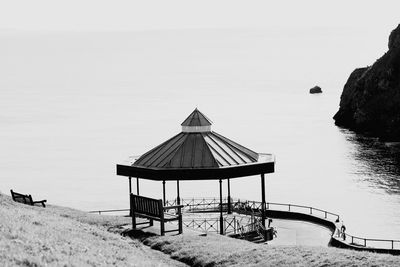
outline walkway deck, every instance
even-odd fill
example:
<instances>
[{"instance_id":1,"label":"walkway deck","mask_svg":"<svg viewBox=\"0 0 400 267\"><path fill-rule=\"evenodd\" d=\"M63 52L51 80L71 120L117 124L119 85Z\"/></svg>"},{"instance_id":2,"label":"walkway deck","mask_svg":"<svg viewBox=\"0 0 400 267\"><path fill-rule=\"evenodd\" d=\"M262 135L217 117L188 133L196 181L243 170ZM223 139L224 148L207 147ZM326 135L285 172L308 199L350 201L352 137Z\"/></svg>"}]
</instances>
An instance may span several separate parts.
<instances>
[{"instance_id":1,"label":"walkway deck","mask_svg":"<svg viewBox=\"0 0 400 267\"><path fill-rule=\"evenodd\" d=\"M327 247L331 237L331 232L328 228L312 223L300 221L280 219L273 219L271 225L277 229L277 237L272 240L267 242L268 245L283 245L322 246ZM160 235L160 226L159 222L155 221L153 226L143 225L139 225L137 229L142 231L148 235ZM197 236L205 232L201 230L194 230L193 228L185 227L183 233L185 235ZM165 223L166 230L176 229L176 225L172 223ZM210 217L216 214L202 214ZM168 233L165 235L176 235L176 231L175 233ZM190 219L194 217L190 215L185 218ZM236 216L233 214L229 216Z\"/></svg>"},{"instance_id":2,"label":"walkway deck","mask_svg":"<svg viewBox=\"0 0 400 267\"><path fill-rule=\"evenodd\" d=\"M328 246L331 238L331 230L323 226L308 222L291 220L279 219L273 219L273 222L271 224L277 231L277 237L270 241L268 241L268 245L290 245L313 246Z\"/></svg>"},{"instance_id":3,"label":"walkway deck","mask_svg":"<svg viewBox=\"0 0 400 267\"><path fill-rule=\"evenodd\" d=\"M332 235L336 228L334 221L339 218L339 215L323 210L311 207L290 204L272 203L266 203L266 216L273 219L271 226L277 230L277 237L272 240L268 241L268 245L292 245L315 246L332 246L351 249L383 253L389 253L395 255L400 255L400 240L369 239L369 238L356 237L346 233L346 240ZM217 217L215 212L219 210L219 200L215 199L193 199L181 199L184 209L183 223L185 227L184 234L198 235L207 231L218 233L220 228L219 223L219 217ZM224 199L223 208L225 214L223 220L224 224L222 228L225 234L242 235L244 227L245 232L255 231L254 227L255 223L259 223L256 218L260 216L261 206L261 202L233 200L231 209L235 213L228 215L226 214L228 205L226 199ZM160 232L159 225L156 221L154 227L143 227L141 230L158 235ZM126 209L121 210L96 211L96 213L122 211L129 211ZM175 201L168 201L166 205L175 205ZM166 228L170 227L167 223Z\"/></svg>"}]
</instances>

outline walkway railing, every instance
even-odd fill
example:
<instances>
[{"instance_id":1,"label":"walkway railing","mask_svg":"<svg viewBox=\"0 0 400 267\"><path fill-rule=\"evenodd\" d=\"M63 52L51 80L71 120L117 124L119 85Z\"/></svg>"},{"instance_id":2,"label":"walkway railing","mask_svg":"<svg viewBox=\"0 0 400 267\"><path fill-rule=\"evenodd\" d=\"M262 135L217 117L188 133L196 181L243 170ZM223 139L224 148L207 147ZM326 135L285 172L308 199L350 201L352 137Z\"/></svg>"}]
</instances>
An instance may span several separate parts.
<instances>
[{"instance_id":1,"label":"walkway railing","mask_svg":"<svg viewBox=\"0 0 400 267\"><path fill-rule=\"evenodd\" d=\"M341 237L335 237L339 240L350 245L363 248L378 248L382 249L395 250L395 249L399 250L400 248L400 240L378 239L366 238L358 237L345 233L346 237L345 240Z\"/></svg>"},{"instance_id":2,"label":"walkway railing","mask_svg":"<svg viewBox=\"0 0 400 267\"><path fill-rule=\"evenodd\" d=\"M102 210L90 211L87 213L96 213L100 215L103 213L113 213L128 212L129 214L130 209L111 209L109 210Z\"/></svg>"},{"instance_id":3,"label":"walkway railing","mask_svg":"<svg viewBox=\"0 0 400 267\"><path fill-rule=\"evenodd\" d=\"M266 210L274 210L281 211L296 212L315 216L330 220L334 220L339 219L339 215L334 213L328 212L328 211L312 207L292 204L285 204L281 203L267 202L266 205ZM241 211L250 211L256 213L260 213L262 208L261 202L253 201L242 201L238 200L233 202L233 209Z\"/></svg>"},{"instance_id":4,"label":"walkway railing","mask_svg":"<svg viewBox=\"0 0 400 267\"><path fill-rule=\"evenodd\" d=\"M367 249L380 248L390 250L400 250L400 240L366 238L354 236L346 233L346 237L345 241L342 237L336 237L336 230L331 236L343 243L354 246ZM328 211L313 207L300 205L283 203L266 202L266 210L300 213L310 215L334 222L337 219L339 219L339 215ZM181 205L184 205L183 211L190 212L206 212L219 211L220 207L220 198L184 198L180 200ZM227 234L231 233L238 234L256 230L255 221L246 221L241 217L235 217L231 218L224 218L224 230ZM232 211L249 215L260 216L262 207L261 202L236 199L231 199ZM207 232L214 232L219 233L219 218L208 218L206 219L184 219L183 224L187 227L193 228ZM115 209L113 210L108 210L90 211L90 213L98 213L96 214L126 212L129 214L129 209ZM176 199L166 201L166 206L177 205ZM228 203L227 198L223 198L223 210L226 211Z\"/></svg>"},{"instance_id":5,"label":"walkway railing","mask_svg":"<svg viewBox=\"0 0 400 267\"><path fill-rule=\"evenodd\" d=\"M282 209L283 211L296 212L312 215L314 216L323 218L329 220L336 220L340 218L341 217L337 214L330 212L321 209L308 206L299 205L291 204L286 204L269 202L268 204L267 202L267 209L275 210L279 210Z\"/></svg>"},{"instance_id":6,"label":"walkway railing","mask_svg":"<svg viewBox=\"0 0 400 267\"><path fill-rule=\"evenodd\" d=\"M339 215L328 211L308 206L289 204L278 203L270 202L266 202L266 210L275 210L291 212L296 212L311 215L332 221L335 221L340 218ZM366 238L354 236L346 233L346 239L336 237L339 241L351 245L359 247L368 248L378 248L391 250L400 249L400 240L382 239ZM234 211L249 210L256 215L261 209L261 202L251 201L243 201L238 201L234 202ZM331 236L335 237L337 229Z\"/></svg>"}]
</instances>

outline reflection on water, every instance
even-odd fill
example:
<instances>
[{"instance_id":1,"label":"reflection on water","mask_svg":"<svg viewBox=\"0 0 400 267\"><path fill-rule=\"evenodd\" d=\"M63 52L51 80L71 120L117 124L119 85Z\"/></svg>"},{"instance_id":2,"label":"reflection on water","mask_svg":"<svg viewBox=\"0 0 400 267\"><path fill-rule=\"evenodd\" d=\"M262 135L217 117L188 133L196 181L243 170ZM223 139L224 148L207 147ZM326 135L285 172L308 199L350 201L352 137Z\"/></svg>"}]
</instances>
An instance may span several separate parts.
<instances>
[{"instance_id":1,"label":"reflection on water","mask_svg":"<svg viewBox=\"0 0 400 267\"><path fill-rule=\"evenodd\" d=\"M370 183L371 187L383 189L389 194L400 194L400 143L391 143L378 141L378 138L367 137L341 128L341 132L345 135L346 140L353 144L354 148L351 155L357 165L356 171L354 172L355 176L361 181Z\"/></svg>"}]
</instances>

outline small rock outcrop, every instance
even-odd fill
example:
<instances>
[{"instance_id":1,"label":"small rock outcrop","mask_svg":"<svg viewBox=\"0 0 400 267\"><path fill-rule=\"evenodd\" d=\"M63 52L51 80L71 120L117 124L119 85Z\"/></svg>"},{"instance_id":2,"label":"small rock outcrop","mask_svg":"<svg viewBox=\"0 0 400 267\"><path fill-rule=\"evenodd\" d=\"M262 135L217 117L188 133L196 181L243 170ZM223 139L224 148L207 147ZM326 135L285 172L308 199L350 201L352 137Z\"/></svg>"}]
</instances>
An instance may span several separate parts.
<instances>
[{"instance_id":1,"label":"small rock outcrop","mask_svg":"<svg viewBox=\"0 0 400 267\"><path fill-rule=\"evenodd\" d=\"M322 93L322 91L321 87L317 86L315 86L309 90L310 95L311 94Z\"/></svg>"},{"instance_id":2,"label":"small rock outcrop","mask_svg":"<svg viewBox=\"0 0 400 267\"><path fill-rule=\"evenodd\" d=\"M360 133L365 133L385 140L400 141L400 23L397 28L390 33L388 46L389 50L371 66L357 69L352 72L345 85L341 96L339 111L334 115L335 124L342 127L348 128Z\"/></svg>"}]
</instances>

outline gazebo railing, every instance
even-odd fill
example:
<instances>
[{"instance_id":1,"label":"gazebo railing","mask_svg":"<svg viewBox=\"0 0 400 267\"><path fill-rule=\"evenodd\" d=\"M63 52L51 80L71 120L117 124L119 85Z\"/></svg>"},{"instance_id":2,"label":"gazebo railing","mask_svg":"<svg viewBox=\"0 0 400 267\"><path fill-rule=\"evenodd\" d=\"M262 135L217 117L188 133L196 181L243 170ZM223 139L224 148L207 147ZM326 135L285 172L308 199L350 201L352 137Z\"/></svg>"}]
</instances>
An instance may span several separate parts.
<instances>
[{"instance_id":1,"label":"gazebo railing","mask_svg":"<svg viewBox=\"0 0 400 267\"><path fill-rule=\"evenodd\" d=\"M219 211L220 205L220 199L218 198L184 198L180 199L180 204L184 206L183 209L184 211L193 212L217 211ZM165 206L172 206L177 205L177 200L175 199L173 200L166 200ZM222 199L223 201L223 210L225 211L227 208L227 204L228 202L226 197Z\"/></svg>"},{"instance_id":2,"label":"gazebo railing","mask_svg":"<svg viewBox=\"0 0 400 267\"><path fill-rule=\"evenodd\" d=\"M246 201L248 200L242 201L239 199L236 200L232 201L232 210L239 213L251 215L260 216L261 214L262 205L261 202L251 201Z\"/></svg>"},{"instance_id":3,"label":"gazebo railing","mask_svg":"<svg viewBox=\"0 0 400 267\"><path fill-rule=\"evenodd\" d=\"M251 232L256 231L256 222L254 221L250 221L249 223L241 225L239 222L237 225L237 233L241 236L239 237L244 238L246 234Z\"/></svg>"},{"instance_id":4,"label":"gazebo railing","mask_svg":"<svg viewBox=\"0 0 400 267\"><path fill-rule=\"evenodd\" d=\"M203 212L220 211L220 198L182 198L179 203L184 206L182 210L189 212ZM261 212L261 206L262 208L261 202L244 200L236 199L231 198L231 210L236 210L247 211L253 214L257 214ZM228 207L228 198L224 197L222 200L223 211L226 211ZM177 205L177 200L176 199L172 200L166 200L165 206L170 206Z\"/></svg>"},{"instance_id":5,"label":"gazebo railing","mask_svg":"<svg viewBox=\"0 0 400 267\"><path fill-rule=\"evenodd\" d=\"M254 221L246 217L234 216L233 217L223 218L223 224L224 234L243 234L247 232L255 230ZM198 218L194 219L183 219L183 226L187 227L205 232L209 232L220 233L220 218L208 218L202 219Z\"/></svg>"},{"instance_id":6,"label":"gazebo railing","mask_svg":"<svg viewBox=\"0 0 400 267\"><path fill-rule=\"evenodd\" d=\"M283 211L296 212L312 215L330 220L335 220L339 218L339 214L332 213L325 210L308 206L281 203L267 202L266 205L266 209ZM179 201L184 206L182 210L189 212L194 212L219 211L220 205L219 198L184 198ZM261 202L236 199L231 199L231 205L232 211L243 213L250 215L253 214L259 216L262 206ZM100 214L105 213L114 213L129 212L129 209L111 209L107 210L89 211L89 213L96 213ZM177 199L172 200L166 200L165 206L170 206L177 205ZM223 211L226 211L228 203L227 198L223 198Z\"/></svg>"},{"instance_id":7,"label":"gazebo railing","mask_svg":"<svg viewBox=\"0 0 400 267\"><path fill-rule=\"evenodd\" d=\"M218 212L220 209L220 198L182 198L179 203L184 206L183 210L187 212L210 212L214 211ZM261 202L244 200L236 199L231 198L231 211L237 210L241 210L242 212L247 211L249 215L254 214L258 215L261 211L261 206L262 208ZM222 206L224 213L228 208L228 198L226 197L222 199ZM172 200L166 200L165 206L170 206L177 205L177 200L176 199Z\"/></svg>"},{"instance_id":8,"label":"gazebo railing","mask_svg":"<svg viewBox=\"0 0 400 267\"><path fill-rule=\"evenodd\" d=\"M263 241L267 241L268 239L267 234L267 230L265 226L263 225L262 224L260 220L256 218L254 221L254 227L258 234L260 236L265 240Z\"/></svg>"}]
</instances>

